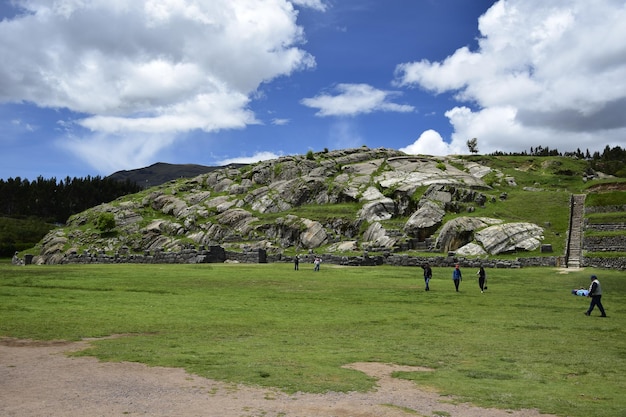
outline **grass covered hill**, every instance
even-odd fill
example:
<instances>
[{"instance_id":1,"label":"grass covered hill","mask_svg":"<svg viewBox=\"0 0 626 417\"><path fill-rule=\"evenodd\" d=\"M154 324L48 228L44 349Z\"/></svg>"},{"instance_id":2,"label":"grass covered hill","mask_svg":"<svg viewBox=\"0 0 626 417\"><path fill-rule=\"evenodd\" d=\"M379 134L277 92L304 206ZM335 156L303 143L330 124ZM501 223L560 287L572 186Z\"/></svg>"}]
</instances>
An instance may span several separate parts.
<instances>
[{"instance_id":1,"label":"grass covered hill","mask_svg":"<svg viewBox=\"0 0 626 417\"><path fill-rule=\"evenodd\" d=\"M587 160L560 156L410 156L398 151L381 148L371 149L364 147L284 157L241 167L227 167L190 178L180 178L95 207L71 217L66 226L52 230L30 253L39 257L39 263L54 263L68 253L90 251L141 253L147 250L180 251L191 246L222 245L228 249L239 250L244 247L264 248L271 253L295 254L303 251L357 253L367 251L444 253L448 250L462 250L464 246L485 251L482 256L539 256L538 243L552 245L557 256L564 253L568 228L570 196L575 193L597 193L590 185L603 182L602 175L591 170ZM474 225L474 229L463 230L443 247L439 239L446 224L451 221ZM491 252L484 236L505 233L501 252ZM506 230L516 230L516 236L506 236ZM109 216L113 221L103 222L102 216Z\"/></svg>"}]
</instances>

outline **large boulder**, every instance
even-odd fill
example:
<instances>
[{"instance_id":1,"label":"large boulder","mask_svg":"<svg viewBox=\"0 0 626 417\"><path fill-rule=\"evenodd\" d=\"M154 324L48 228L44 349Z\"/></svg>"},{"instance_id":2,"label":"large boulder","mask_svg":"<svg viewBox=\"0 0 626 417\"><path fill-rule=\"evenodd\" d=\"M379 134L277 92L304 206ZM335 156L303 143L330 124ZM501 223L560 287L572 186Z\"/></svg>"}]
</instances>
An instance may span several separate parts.
<instances>
[{"instance_id":1,"label":"large boulder","mask_svg":"<svg viewBox=\"0 0 626 417\"><path fill-rule=\"evenodd\" d=\"M498 219L479 217L471 217L463 216L448 221L441 229L435 243L435 248L444 252L455 251L474 240L474 231L503 222Z\"/></svg>"},{"instance_id":2,"label":"large boulder","mask_svg":"<svg viewBox=\"0 0 626 417\"><path fill-rule=\"evenodd\" d=\"M300 234L300 241L302 247L310 249L318 247L327 242L328 237L326 232L324 228L321 223L307 219L302 219L302 223L303 223L307 229Z\"/></svg>"},{"instance_id":3,"label":"large boulder","mask_svg":"<svg viewBox=\"0 0 626 417\"><path fill-rule=\"evenodd\" d=\"M430 201L425 201L417 211L413 213L409 219L405 224L403 230L408 235L423 241L425 238L429 237L441 226L445 211L440 205Z\"/></svg>"},{"instance_id":4,"label":"large boulder","mask_svg":"<svg viewBox=\"0 0 626 417\"><path fill-rule=\"evenodd\" d=\"M501 253L513 252L518 250L531 251L539 248L543 239L543 228L532 223L518 222L520 223L507 223L488 227L475 233L475 240L489 253L493 255Z\"/></svg>"},{"instance_id":5,"label":"large boulder","mask_svg":"<svg viewBox=\"0 0 626 417\"><path fill-rule=\"evenodd\" d=\"M391 248L396 244L397 240L387 235L387 232L383 226L378 222L376 222L371 224L363 235L363 243L367 244L371 247L381 248L385 248L387 249Z\"/></svg>"},{"instance_id":6,"label":"large boulder","mask_svg":"<svg viewBox=\"0 0 626 417\"><path fill-rule=\"evenodd\" d=\"M389 198L382 198L382 199L365 203L359 211L357 215L358 219L364 220L371 222L391 219L393 217L395 210L395 204L393 200Z\"/></svg>"},{"instance_id":7,"label":"large boulder","mask_svg":"<svg viewBox=\"0 0 626 417\"><path fill-rule=\"evenodd\" d=\"M486 255L487 253L480 245L471 242L463 246L456 251L456 255L461 256L477 256Z\"/></svg>"}]
</instances>

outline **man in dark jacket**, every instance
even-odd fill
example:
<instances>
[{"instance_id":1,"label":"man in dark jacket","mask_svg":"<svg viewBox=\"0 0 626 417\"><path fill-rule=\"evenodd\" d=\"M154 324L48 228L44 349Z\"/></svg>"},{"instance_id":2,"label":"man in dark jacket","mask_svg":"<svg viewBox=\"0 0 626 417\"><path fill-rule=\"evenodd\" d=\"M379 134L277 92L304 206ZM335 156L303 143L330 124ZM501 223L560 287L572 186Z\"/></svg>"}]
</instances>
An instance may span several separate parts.
<instances>
[{"instance_id":1,"label":"man in dark jacket","mask_svg":"<svg viewBox=\"0 0 626 417\"><path fill-rule=\"evenodd\" d=\"M424 272L425 290L425 291L429 291L429 283L432 277L432 270L428 263L427 263L423 265L422 266Z\"/></svg>"},{"instance_id":2,"label":"man in dark jacket","mask_svg":"<svg viewBox=\"0 0 626 417\"><path fill-rule=\"evenodd\" d=\"M592 282L589 288L589 297L591 297L591 302L589 308L585 313L589 317L595 306L599 306L598 307L601 313L601 317L607 317L605 311L601 302L602 292L601 285L599 281L595 275L592 275L590 278Z\"/></svg>"}]
</instances>

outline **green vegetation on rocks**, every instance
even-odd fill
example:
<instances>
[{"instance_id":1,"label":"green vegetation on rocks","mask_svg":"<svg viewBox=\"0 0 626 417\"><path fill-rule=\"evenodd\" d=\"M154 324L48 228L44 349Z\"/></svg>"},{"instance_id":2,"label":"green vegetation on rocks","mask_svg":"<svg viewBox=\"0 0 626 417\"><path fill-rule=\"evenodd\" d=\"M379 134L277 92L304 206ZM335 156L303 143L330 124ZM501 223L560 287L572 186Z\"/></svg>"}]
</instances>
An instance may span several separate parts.
<instances>
[{"instance_id":1,"label":"green vegetation on rocks","mask_svg":"<svg viewBox=\"0 0 626 417\"><path fill-rule=\"evenodd\" d=\"M243 246L266 249L270 253L287 253L300 250L317 250L342 247L341 242L356 242L349 248L361 251L401 251L417 242L435 241L447 221L462 218L494 218L503 222L492 236L509 242L493 242L489 248L474 237L479 230L468 230L463 238L451 240L449 251L461 250L467 245L493 256L507 256L517 251L521 256L540 255L540 244L550 244L556 256L564 254L569 220L569 199L572 193L590 192L589 166L585 160L559 156L451 156L447 157L411 156L395 150L362 147L284 157L240 168L228 167L187 179L180 179L98 206L72 217L65 227L54 230L54 252L45 246L48 238L30 252L38 263L56 263L69 251L104 251L112 254L123 248L139 253L149 250L179 251L190 246L220 245L239 251ZM102 212L114 215L116 232L103 237L92 224ZM513 236L505 234L510 223L520 232ZM426 250L445 253L431 244Z\"/></svg>"}]
</instances>

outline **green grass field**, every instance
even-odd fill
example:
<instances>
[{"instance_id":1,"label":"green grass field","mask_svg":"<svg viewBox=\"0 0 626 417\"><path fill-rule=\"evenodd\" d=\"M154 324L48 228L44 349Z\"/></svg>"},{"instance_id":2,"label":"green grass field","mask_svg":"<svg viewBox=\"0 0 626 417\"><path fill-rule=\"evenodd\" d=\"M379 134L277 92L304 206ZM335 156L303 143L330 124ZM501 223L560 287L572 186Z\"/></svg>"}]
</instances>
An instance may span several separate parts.
<instances>
[{"instance_id":1,"label":"green grass field","mask_svg":"<svg viewBox=\"0 0 626 417\"><path fill-rule=\"evenodd\" d=\"M424 292L420 268L367 267L349 268L324 265L319 273L306 263L296 273L290 264L245 265L241 264L37 266L16 267L0 262L0 336L36 339L77 339L121 334L125 336L95 341L92 349L77 354L92 355L106 361L134 361L154 365L180 367L204 377L280 388L288 392L366 391L375 383L362 373L340 367L350 362L369 361L433 367L432 373L400 373L396 375L480 406L506 408L533 408L563 416L626 416L626 282L623 272L586 269L565 274L549 268L503 269L488 270L488 291L481 295L474 270L465 269L460 293L455 293L449 269L435 269L430 292ZM589 285L589 274L596 273L602 282L608 318L583 316L589 299L570 295L570 289Z\"/></svg>"}]
</instances>

